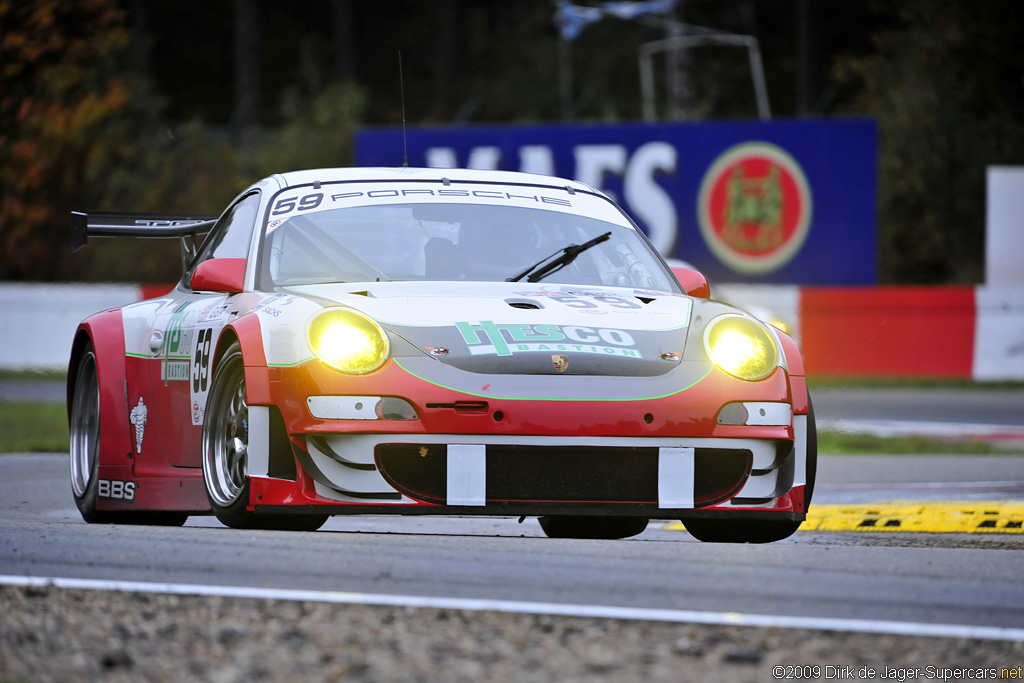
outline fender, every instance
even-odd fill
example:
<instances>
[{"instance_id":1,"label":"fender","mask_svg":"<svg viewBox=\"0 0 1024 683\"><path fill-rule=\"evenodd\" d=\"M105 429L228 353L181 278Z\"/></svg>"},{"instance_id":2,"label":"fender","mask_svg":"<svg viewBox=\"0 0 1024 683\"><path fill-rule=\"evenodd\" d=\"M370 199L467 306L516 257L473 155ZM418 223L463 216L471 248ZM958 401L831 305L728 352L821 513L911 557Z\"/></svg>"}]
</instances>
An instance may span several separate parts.
<instances>
[{"instance_id":1,"label":"fender","mask_svg":"<svg viewBox=\"0 0 1024 683\"><path fill-rule=\"evenodd\" d=\"M293 454L288 446L287 433L277 408L272 406L270 380L259 317L254 314L244 315L225 326L218 343L216 359L219 359L231 343L237 338L242 350L246 390L246 401L249 407L249 435L247 472L254 482L271 475L275 478L281 476L295 482L296 467ZM254 505L261 497L254 486L250 492L250 505ZM283 463L283 470L277 463ZM282 475L282 471L291 473Z\"/></svg>"},{"instance_id":2,"label":"fender","mask_svg":"<svg viewBox=\"0 0 1024 683\"><path fill-rule=\"evenodd\" d=\"M808 410L808 396L803 359L795 340L787 334L775 329L777 337L780 341L787 365L790 378L791 403L795 414L806 414Z\"/></svg>"},{"instance_id":3,"label":"fender","mask_svg":"<svg viewBox=\"0 0 1024 683\"><path fill-rule=\"evenodd\" d=\"M77 329L69 362L67 385L67 402L69 423L78 365L86 343L91 340L96 356L100 390L100 433L99 456L101 465L131 466L133 447L129 430L129 413L126 392L126 371L123 323L121 310L115 309L98 313L85 319Z\"/></svg>"},{"instance_id":4,"label":"fender","mask_svg":"<svg viewBox=\"0 0 1024 683\"><path fill-rule=\"evenodd\" d=\"M249 405L270 405L271 396L267 363L263 345L263 338L259 317L253 313L239 317L224 327L218 342L216 357L217 361L236 338L241 347L245 371L246 389L246 400Z\"/></svg>"}]
</instances>

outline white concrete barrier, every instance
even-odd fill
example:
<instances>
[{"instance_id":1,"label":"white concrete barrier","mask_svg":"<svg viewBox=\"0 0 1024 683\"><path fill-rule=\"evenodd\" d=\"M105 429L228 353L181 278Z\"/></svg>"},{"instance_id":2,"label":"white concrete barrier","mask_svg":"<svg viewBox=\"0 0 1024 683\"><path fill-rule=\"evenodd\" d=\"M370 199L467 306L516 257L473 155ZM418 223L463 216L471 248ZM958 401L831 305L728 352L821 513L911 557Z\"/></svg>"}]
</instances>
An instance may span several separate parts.
<instances>
[{"instance_id":1,"label":"white concrete barrier","mask_svg":"<svg viewBox=\"0 0 1024 683\"><path fill-rule=\"evenodd\" d=\"M975 299L976 313L973 376L979 380L1024 380L1024 286L982 286L975 288Z\"/></svg>"},{"instance_id":2,"label":"white concrete barrier","mask_svg":"<svg viewBox=\"0 0 1024 683\"><path fill-rule=\"evenodd\" d=\"M0 370L66 370L74 332L81 320L94 313L138 301L143 297L143 287L133 284L56 284L0 282ZM1024 287L1010 286L975 286L974 349L962 349L972 360L965 360L963 376L967 377L967 362L971 365L970 376L980 381L1024 380ZM799 286L722 285L714 286L713 297L727 300L762 318L782 321L796 339L801 342L803 314ZM803 339L805 357L814 352L805 345L828 341ZM901 375L914 376L917 368L909 367ZM936 288L936 297L943 297L942 288ZM863 292L865 288L850 288Z\"/></svg>"},{"instance_id":3,"label":"white concrete barrier","mask_svg":"<svg viewBox=\"0 0 1024 683\"><path fill-rule=\"evenodd\" d=\"M94 313L140 300L140 286L131 284L57 284L0 282L0 370L66 370L74 333L80 321Z\"/></svg>"}]
</instances>

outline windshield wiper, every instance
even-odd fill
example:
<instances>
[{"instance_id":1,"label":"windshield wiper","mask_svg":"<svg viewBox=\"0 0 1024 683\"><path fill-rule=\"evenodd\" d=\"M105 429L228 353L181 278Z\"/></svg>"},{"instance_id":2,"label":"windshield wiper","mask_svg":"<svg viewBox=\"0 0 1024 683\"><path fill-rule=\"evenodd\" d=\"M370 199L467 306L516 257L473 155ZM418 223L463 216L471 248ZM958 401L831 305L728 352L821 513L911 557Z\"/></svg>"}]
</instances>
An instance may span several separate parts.
<instances>
[{"instance_id":1,"label":"windshield wiper","mask_svg":"<svg viewBox=\"0 0 1024 683\"><path fill-rule=\"evenodd\" d=\"M609 239L612 233L609 231L580 245L572 244L546 257L515 276L506 279L507 282L517 282L526 276L528 282L537 282L549 275L571 264L579 254Z\"/></svg>"}]
</instances>

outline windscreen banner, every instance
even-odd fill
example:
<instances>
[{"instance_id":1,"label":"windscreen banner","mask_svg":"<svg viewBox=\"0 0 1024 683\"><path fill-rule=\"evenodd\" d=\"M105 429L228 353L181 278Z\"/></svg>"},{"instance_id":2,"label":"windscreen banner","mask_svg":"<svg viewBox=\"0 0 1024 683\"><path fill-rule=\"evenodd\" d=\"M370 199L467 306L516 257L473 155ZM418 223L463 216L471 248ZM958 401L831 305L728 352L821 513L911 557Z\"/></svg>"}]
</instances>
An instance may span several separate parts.
<instances>
[{"instance_id":1,"label":"windscreen banner","mask_svg":"<svg viewBox=\"0 0 1024 683\"><path fill-rule=\"evenodd\" d=\"M356 138L356 166L400 166L407 155L409 166L511 170L576 179L607 194L624 208L664 257L689 263L715 282L818 284L875 284L877 275L876 201L877 129L874 120L855 120L604 125L556 125L432 128L409 128L404 137L401 129L361 130Z\"/></svg>"}]
</instances>

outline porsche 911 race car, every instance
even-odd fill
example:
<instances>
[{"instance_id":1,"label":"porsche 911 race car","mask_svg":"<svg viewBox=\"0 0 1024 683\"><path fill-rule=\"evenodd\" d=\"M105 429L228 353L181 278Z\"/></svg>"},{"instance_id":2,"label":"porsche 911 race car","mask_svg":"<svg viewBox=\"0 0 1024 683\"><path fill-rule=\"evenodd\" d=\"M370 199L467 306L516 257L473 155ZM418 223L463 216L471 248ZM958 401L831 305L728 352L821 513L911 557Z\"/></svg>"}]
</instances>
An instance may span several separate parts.
<instances>
[{"instance_id":1,"label":"porsche 911 race car","mask_svg":"<svg viewBox=\"0 0 1024 683\"><path fill-rule=\"evenodd\" d=\"M182 524L189 515L212 513L228 527L315 530L332 514L538 517L545 534L554 537L625 538L642 532L650 519L678 519L701 541L768 542L792 535L806 515L814 482L817 438L800 355L793 339L735 308L712 299L704 276L687 268L671 272L632 220L607 196L579 182L528 174L471 170L347 168L301 171L267 177L242 192L219 217L74 213L71 230L75 248L96 236L176 237L182 242L185 275L168 295L99 313L82 322L75 336L67 375L73 497L85 521Z\"/></svg>"}]
</instances>

